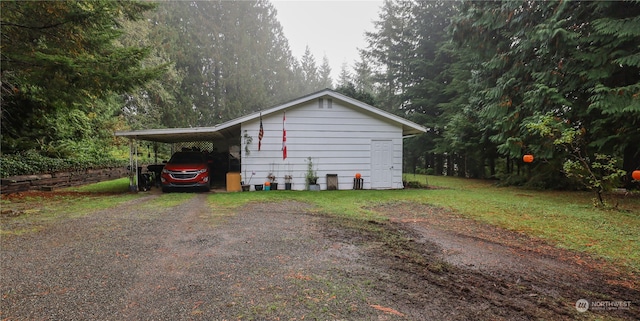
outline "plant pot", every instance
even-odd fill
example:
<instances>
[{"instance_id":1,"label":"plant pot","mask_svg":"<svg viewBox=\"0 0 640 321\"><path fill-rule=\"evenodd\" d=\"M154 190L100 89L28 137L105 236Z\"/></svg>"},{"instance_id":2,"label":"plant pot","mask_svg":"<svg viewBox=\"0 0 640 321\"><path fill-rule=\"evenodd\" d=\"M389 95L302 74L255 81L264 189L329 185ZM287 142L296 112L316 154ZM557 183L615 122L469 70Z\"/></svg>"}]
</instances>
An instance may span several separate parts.
<instances>
[{"instance_id":1,"label":"plant pot","mask_svg":"<svg viewBox=\"0 0 640 321\"><path fill-rule=\"evenodd\" d=\"M291 190L292 188L292 183L285 183L285 190Z\"/></svg>"},{"instance_id":2,"label":"plant pot","mask_svg":"<svg viewBox=\"0 0 640 321\"><path fill-rule=\"evenodd\" d=\"M263 185L261 184L256 184L255 186L254 184L254 189L257 191L262 191L263 189Z\"/></svg>"},{"instance_id":3,"label":"plant pot","mask_svg":"<svg viewBox=\"0 0 640 321\"><path fill-rule=\"evenodd\" d=\"M309 190L312 191L320 191L320 185L318 184L310 184L309 186Z\"/></svg>"},{"instance_id":4,"label":"plant pot","mask_svg":"<svg viewBox=\"0 0 640 321\"><path fill-rule=\"evenodd\" d=\"M271 185L271 190L277 190L278 188L278 183L272 182Z\"/></svg>"},{"instance_id":5,"label":"plant pot","mask_svg":"<svg viewBox=\"0 0 640 321\"><path fill-rule=\"evenodd\" d=\"M250 185L241 185L243 193L244 192L249 191L250 189Z\"/></svg>"}]
</instances>

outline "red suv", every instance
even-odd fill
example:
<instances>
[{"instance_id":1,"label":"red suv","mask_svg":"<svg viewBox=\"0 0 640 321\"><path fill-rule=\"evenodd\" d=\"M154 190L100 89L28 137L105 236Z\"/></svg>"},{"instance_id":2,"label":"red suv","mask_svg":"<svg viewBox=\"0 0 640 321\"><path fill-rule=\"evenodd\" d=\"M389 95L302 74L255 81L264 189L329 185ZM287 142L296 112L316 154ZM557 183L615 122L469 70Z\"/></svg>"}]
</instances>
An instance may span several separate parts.
<instances>
[{"instance_id":1,"label":"red suv","mask_svg":"<svg viewBox=\"0 0 640 321\"><path fill-rule=\"evenodd\" d=\"M174 153L170 160L165 164L161 175L162 191L167 192L173 189L195 188L206 191L210 191L210 171L208 161L203 153L195 151L184 151Z\"/></svg>"}]
</instances>

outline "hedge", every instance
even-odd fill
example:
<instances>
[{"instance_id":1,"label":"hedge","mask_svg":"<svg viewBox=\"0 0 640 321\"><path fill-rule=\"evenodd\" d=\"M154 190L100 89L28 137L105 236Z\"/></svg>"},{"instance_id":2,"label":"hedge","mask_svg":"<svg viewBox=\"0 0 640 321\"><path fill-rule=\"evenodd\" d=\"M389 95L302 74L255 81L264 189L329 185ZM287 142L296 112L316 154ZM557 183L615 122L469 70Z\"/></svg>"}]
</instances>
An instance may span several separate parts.
<instances>
[{"instance_id":1,"label":"hedge","mask_svg":"<svg viewBox=\"0 0 640 321\"><path fill-rule=\"evenodd\" d=\"M27 151L22 153L14 154L0 155L0 177L4 178L19 175L31 175L60 172L63 171L71 171L126 166L129 164L128 160L108 158L66 159L56 158L52 158L44 156L35 151Z\"/></svg>"}]
</instances>

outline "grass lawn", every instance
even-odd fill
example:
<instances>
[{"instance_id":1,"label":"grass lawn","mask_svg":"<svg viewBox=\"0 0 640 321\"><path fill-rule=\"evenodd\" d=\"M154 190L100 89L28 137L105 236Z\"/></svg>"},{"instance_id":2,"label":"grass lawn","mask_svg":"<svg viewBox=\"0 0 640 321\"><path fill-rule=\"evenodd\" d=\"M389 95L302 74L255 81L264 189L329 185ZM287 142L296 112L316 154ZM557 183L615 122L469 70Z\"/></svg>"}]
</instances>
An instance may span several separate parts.
<instances>
[{"instance_id":1,"label":"grass lawn","mask_svg":"<svg viewBox=\"0 0 640 321\"><path fill-rule=\"evenodd\" d=\"M53 193L47 192L26 193L24 196L16 195L3 196L0 201L3 211L8 210L15 211L22 214L9 220L17 227L9 229L4 228L0 229L0 236L4 237L38 231L51 222L56 222L62 219L81 217L98 210L109 208L142 196L142 194L128 193L129 178L125 178L77 187L60 189Z\"/></svg>"},{"instance_id":2,"label":"grass lawn","mask_svg":"<svg viewBox=\"0 0 640 321\"><path fill-rule=\"evenodd\" d=\"M405 179L419 181L440 188L427 190L419 189L376 191L367 190L353 191L326 191L318 192L280 191L241 193L223 193L210 195L210 201L218 209L226 208L231 209L251 201L262 202L276 202L282 200L295 200L316 205L314 210L347 218L370 220L386 220L380 214L366 209L374 205L400 201L410 201L445 208L466 217L543 239L560 247L587 253L603 258L636 273L640 273L640 194L621 196L610 200L610 203L618 203L618 209L600 209L593 206L593 193L584 192L542 191L529 190L513 187L496 187L492 181L418 175L406 175Z\"/></svg>"},{"instance_id":3,"label":"grass lawn","mask_svg":"<svg viewBox=\"0 0 640 321\"><path fill-rule=\"evenodd\" d=\"M496 187L493 182L449 177L405 175L405 179L418 181L438 188L376 191L370 190L323 191L319 192L297 191L281 191L233 193L215 193L208 196L213 212L223 216L232 214L233 210L249 202L262 202L267 203L288 200L295 200L313 205L312 210L354 220L388 220L382 213L369 210L372 206L401 201L415 202L443 208L466 217L543 239L560 247L587 253L603 258L636 273L640 273L640 203L640 193L609 199L610 203L618 203L618 209L600 209L593 206L593 194L585 192L535 191L511 187ZM73 216L80 216L99 209L112 207L129 200L147 195L147 193L128 193L128 178L64 190L85 192L81 195L63 195L45 199L40 197L17 201L5 198L1 200L3 207L16 207L34 215L21 216L15 219L33 219L46 221ZM143 206L174 206L190 198L194 194L172 193L161 195ZM20 233L18 230L8 234Z\"/></svg>"},{"instance_id":4,"label":"grass lawn","mask_svg":"<svg viewBox=\"0 0 640 321\"><path fill-rule=\"evenodd\" d=\"M129 191L129 177L124 177L118 179L80 186L75 187L71 187L62 189L66 191L71 191L93 193L125 193Z\"/></svg>"},{"instance_id":5,"label":"grass lawn","mask_svg":"<svg viewBox=\"0 0 640 321\"><path fill-rule=\"evenodd\" d=\"M636 272L640 272L640 218L640 194L608 196L610 204L618 204L617 209L602 209L594 207L593 202L594 194L589 192L537 191L511 187L497 187L491 182L447 177L417 176L415 179L424 182L427 178L430 185L445 187L447 189L430 190L425 202L438 206L451 209L467 217L544 239L560 247L590 253L631 269ZM407 179L414 179L413 175L407 175Z\"/></svg>"}]
</instances>

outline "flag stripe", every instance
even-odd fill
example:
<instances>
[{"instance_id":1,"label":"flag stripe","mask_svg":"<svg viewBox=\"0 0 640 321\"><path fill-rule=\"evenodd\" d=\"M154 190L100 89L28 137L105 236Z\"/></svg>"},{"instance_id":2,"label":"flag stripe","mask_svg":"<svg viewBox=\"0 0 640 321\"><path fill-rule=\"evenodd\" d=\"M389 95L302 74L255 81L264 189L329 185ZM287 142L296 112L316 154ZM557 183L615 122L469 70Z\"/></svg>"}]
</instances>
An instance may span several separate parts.
<instances>
[{"instance_id":1,"label":"flag stripe","mask_svg":"<svg viewBox=\"0 0 640 321\"><path fill-rule=\"evenodd\" d=\"M262 150L261 149L261 145L262 139L264 135L264 132L262 118L261 113L260 115L260 125L258 137L258 151Z\"/></svg>"},{"instance_id":2,"label":"flag stripe","mask_svg":"<svg viewBox=\"0 0 640 321\"><path fill-rule=\"evenodd\" d=\"M285 126L286 116L286 112L284 112L283 115L283 138L282 143L283 159L284 161L287 157L287 153L286 138L286 131Z\"/></svg>"}]
</instances>

